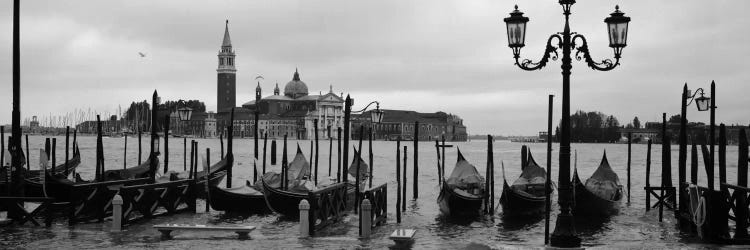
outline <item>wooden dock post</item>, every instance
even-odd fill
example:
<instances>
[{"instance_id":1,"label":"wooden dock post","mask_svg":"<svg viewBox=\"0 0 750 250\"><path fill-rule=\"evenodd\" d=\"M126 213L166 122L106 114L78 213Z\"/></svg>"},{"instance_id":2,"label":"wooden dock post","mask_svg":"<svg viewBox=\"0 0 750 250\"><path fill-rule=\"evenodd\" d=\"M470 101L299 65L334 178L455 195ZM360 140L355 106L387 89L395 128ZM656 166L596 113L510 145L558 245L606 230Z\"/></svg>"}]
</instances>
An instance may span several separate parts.
<instances>
[{"instance_id":1,"label":"wooden dock post","mask_svg":"<svg viewBox=\"0 0 750 250\"><path fill-rule=\"evenodd\" d=\"M494 214L495 208L494 198L495 196L495 191L494 186L495 188L494 167L494 151L493 147L490 147L490 174L488 178L490 179L490 214ZM490 137L490 140L494 142L494 138Z\"/></svg>"},{"instance_id":2,"label":"wooden dock post","mask_svg":"<svg viewBox=\"0 0 750 250\"><path fill-rule=\"evenodd\" d=\"M51 156L51 160L52 162L51 166L53 169L55 165L56 167L56 138L53 137L52 140Z\"/></svg>"},{"instance_id":3,"label":"wooden dock post","mask_svg":"<svg viewBox=\"0 0 750 250\"><path fill-rule=\"evenodd\" d=\"M490 151L492 142L491 141L491 137L488 133L487 138L487 147L486 158L485 179L485 185L484 190L489 193L490 187L490 163L491 153ZM483 211L485 214L489 214L489 203L490 205L489 195L484 198L484 206Z\"/></svg>"},{"instance_id":4,"label":"wooden dock post","mask_svg":"<svg viewBox=\"0 0 750 250\"><path fill-rule=\"evenodd\" d=\"M210 213L210 197L209 180L211 179L210 170L210 162L211 164L210 157L210 148L206 148L206 165L204 165L205 177L206 175L205 188L206 197L205 204L205 209L206 213Z\"/></svg>"},{"instance_id":5,"label":"wooden dock post","mask_svg":"<svg viewBox=\"0 0 750 250\"><path fill-rule=\"evenodd\" d=\"M266 153L267 145L267 132L264 133L263 151L263 158L262 175L265 175L266 171L266 161L267 157Z\"/></svg>"},{"instance_id":6,"label":"wooden dock post","mask_svg":"<svg viewBox=\"0 0 750 250\"><path fill-rule=\"evenodd\" d=\"M522 170L527 166L528 162L528 147L525 145L523 145L521 149L521 168Z\"/></svg>"},{"instance_id":7,"label":"wooden dock post","mask_svg":"<svg viewBox=\"0 0 750 250\"><path fill-rule=\"evenodd\" d=\"M687 212L689 208L688 204L689 202L689 198L686 192L687 187L686 182L687 176L687 121L686 114L688 94L687 83L684 83L681 102L680 130L678 140L679 147L678 160L678 196L679 204L677 207L678 214Z\"/></svg>"},{"instance_id":8,"label":"wooden dock post","mask_svg":"<svg viewBox=\"0 0 750 250\"><path fill-rule=\"evenodd\" d=\"M413 160L414 161L413 166L413 199L416 200L418 199L418 180L419 164L418 160L419 160L418 156L419 128L419 121L415 121L414 127L414 131Z\"/></svg>"},{"instance_id":9,"label":"wooden dock post","mask_svg":"<svg viewBox=\"0 0 750 250\"><path fill-rule=\"evenodd\" d=\"M333 146L333 139L331 135L330 137L330 130L329 133L329 162L328 175L329 179L332 175L332 162L333 150L332 152Z\"/></svg>"},{"instance_id":10,"label":"wooden dock post","mask_svg":"<svg viewBox=\"0 0 750 250\"><path fill-rule=\"evenodd\" d=\"M128 137L126 133L124 136L124 142L123 159L123 169L126 169L127 167L127 139ZM66 139L66 163L67 161L67 137Z\"/></svg>"},{"instance_id":11,"label":"wooden dock post","mask_svg":"<svg viewBox=\"0 0 750 250\"><path fill-rule=\"evenodd\" d=\"M26 149L26 160L27 170L30 170L30 164L29 151L28 134L25 135ZM67 167L65 170L66 176L67 174ZM2 164L2 161L0 161L0 164ZM0 140L4 140L2 139L0 139Z\"/></svg>"},{"instance_id":12,"label":"wooden dock post","mask_svg":"<svg viewBox=\"0 0 750 250\"><path fill-rule=\"evenodd\" d=\"M373 161L372 140L373 133L372 128L372 126L370 126L368 132L368 148L369 154L368 154L369 174L369 179L368 177L369 184L369 188L372 188L372 182L374 177L373 173L374 169Z\"/></svg>"},{"instance_id":13,"label":"wooden dock post","mask_svg":"<svg viewBox=\"0 0 750 250\"><path fill-rule=\"evenodd\" d=\"M117 193L112 200L112 207L113 211L112 220L112 227L111 231L116 232L117 232L121 231L122 227L122 209L123 201L122 197L118 194Z\"/></svg>"},{"instance_id":14,"label":"wooden dock post","mask_svg":"<svg viewBox=\"0 0 750 250\"><path fill-rule=\"evenodd\" d=\"M355 215L359 210L361 192L361 188L360 181L361 181L360 174L362 172L361 167L361 157L362 151L363 135L364 129L363 125L360 125L359 134L359 140L358 145L359 151L355 153L356 157L354 160L356 161L357 167L356 173L353 173L353 177L354 175L356 180L355 183L355 198L356 196L355 203Z\"/></svg>"},{"instance_id":15,"label":"wooden dock post","mask_svg":"<svg viewBox=\"0 0 750 250\"><path fill-rule=\"evenodd\" d=\"M695 185L697 185L698 173L698 155L697 146L695 142L696 141L693 141L691 151L691 183Z\"/></svg>"},{"instance_id":16,"label":"wooden dock post","mask_svg":"<svg viewBox=\"0 0 750 250\"><path fill-rule=\"evenodd\" d=\"M344 138L343 141L343 156L342 161L343 159L342 172L343 170L342 179L344 183L348 182L348 168L347 166L348 162L349 150L348 145L349 147L350 129L350 119L352 100L348 94L345 100L344 124L343 133Z\"/></svg>"},{"instance_id":17,"label":"wooden dock post","mask_svg":"<svg viewBox=\"0 0 750 250\"><path fill-rule=\"evenodd\" d=\"M722 186L721 183L727 183L726 170L726 148L727 144L726 131L726 127L722 122L719 127L719 148L718 157L719 167L720 189L722 192L726 192L727 188Z\"/></svg>"},{"instance_id":18,"label":"wooden dock post","mask_svg":"<svg viewBox=\"0 0 750 250\"><path fill-rule=\"evenodd\" d=\"M169 161L169 146L168 142L169 132L169 127L170 119L169 115L165 115L165 118L164 127L165 125L164 132L164 173L167 173L169 168L168 169Z\"/></svg>"},{"instance_id":19,"label":"wooden dock post","mask_svg":"<svg viewBox=\"0 0 750 250\"><path fill-rule=\"evenodd\" d=\"M397 192L396 211L397 223L401 223L401 208L400 210L401 204L401 179L400 174L401 176L400 164L401 160L400 153L400 138L397 138L396 151L396 175L397 185L396 194Z\"/></svg>"},{"instance_id":20,"label":"wooden dock post","mask_svg":"<svg viewBox=\"0 0 750 250\"><path fill-rule=\"evenodd\" d=\"M305 237L309 237L310 235L310 225L309 214L310 206L309 202L305 199L304 199L302 200L301 200L298 206L299 210L300 232L300 237L304 238Z\"/></svg>"},{"instance_id":21,"label":"wooden dock post","mask_svg":"<svg viewBox=\"0 0 750 250\"><path fill-rule=\"evenodd\" d=\"M277 148L276 141L274 138L271 142L271 165L276 165L277 163Z\"/></svg>"},{"instance_id":22,"label":"wooden dock post","mask_svg":"<svg viewBox=\"0 0 750 250\"><path fill-rule=\"evenodd\" d=\"M403 173L402 200L403 198L402 205L402 211L406 211L407 181L408 178L407 173L407 160L408 150L407 145L403 146Z\"/></svg>"},{"instance_id":23,"label":"wooden dock post","mask_svg":"<svg viewBox=\"0 0 750 250\"><path fill-rule=\"evenodd\" d=\"M646 192L646 211L649 211L651 207L650 198L651 196L649 192L650 184L650 180L651 158L651 153L652 141L650 138L647 143L647 147L646 168L645 188Z\"/></svg>"},{"instance_id":24,"label":"wooden dock post","mask_svg":"<svg viewBox=\"0 0 750 250\"><path fill-rule=\"evenodd\" d=\"M314 119L314 129L315 149L315 163L314 167L315 171L315 177L314 182L317 186L318 180L318 176L319 170L318 172L319 162L319 145L318 126L318 119Z\"/></svg>"},{"instance_id":25,"label":"wooden dock post","mask_svg":"<svg viewBox=\"0 0 750 250\"><path fill-rule=\"evenodd\" d=\"M748 143L745 129L740 129L739 133L738 154L738 179L737 184L741 187L747 187L748 177L747 178L748 170ZM739 239L747 238L748 236L747 228L748 224L748 211L745 209L735 209L736 224L734 238ZM737 201L737 207L747 208L747 193L734 190L740 194L735 194Z\"/></svg>"},{"instance_id":26,"label":"wooden dock post","mask_svg":"<svg viewBox=\"0 0 750 250\"><path fill-rule=\"evenodd\" d=\"M435 142L435 146L437 157L437 165L438 181L438 185L441 185L443 179L442 176L440 162L440 147L439 142L436 138Z\"/></svg>"},{"instance_id":27,"label":"wooden dock post","mask_svg":"<svg viewBox=\"0 0 750 250\"><path fill-rule=\"evenodd\" d=\"M547 146L547 164L546 168L545 193L545 237L544 244L549 245L550 227L551 197L551 171L552 149L552 142L551 138L552 130L553 108L553 103L554 95L548 95L548 113ZM630 163L630 147L629 145L628 158L628 178L630 175ZM628 198L630 191L628 188ZM629 197L627 202L629 203ZM630 139L629 144L630 146Z\"/></svg>"},{"instance_id":28,"label":"wooden dock post","mask_svg":"<svg viewBox=\"0 0 750 250\"><path fill-rule=\"evenodd\" d=\"M138 165L142 164L142 132L139 126L138 131Z\"/></svg>"},{"instance_id":29,"label":"wooden dock post","mask_svg":"<svg viewBox=\"0 0 750 250\"><path fill-rule=\"evenodd\" d=\"M632 148L631 150L632 142L632 132L628 132L628 141L627 162L627 201L628 205L630 204L631 192L631 156Z\"/></svg>"},{"instance_id":30,"label":"wooden dock post","mask_svg":"<svg viewBox=\"0 0 750 250\"><path fill-rule=\"evenodd\" d=\"M65 164L64 175L67 177L69 173L67 163L68 165L69 155L69 149L70 143L69 145L70 126L66 126L66 137L65 142L66 144L65 149L66 147L65 154ZM26 149L27 153L29 151L28 146L28 134L26 134L26 145L27 145ZM28 162L28 157L27 160Z\"/></svg>"},{"instance_id":31,"label":"wooden dock post","mask_svg":"<svg viewBox=\"0 0 750 250\"><path fill-rule=\"evenodd\" d=\"M369 238L371 234L372 230L372 221L371 217L372 211L372 207L371 202L367 199L363 199L361 206L361 212L359 221L360 223L360 237Z\"/></svg>"},{"instance_id":32,"label":"wooden dock post","mask_svg":"<svg viewBox=\"0 0 750 250\"><path fill-rule=\"evenodd\" d=\"M183 153L184 167L183 171L187 171L187 137L183 137Z\"/></svg>"},{"instance_id":33,"label":"wooden dock post","mask_svg":"<svg viewBox=\"0 0 750 250\"><path fill-rule=\"evenodd\" d=\"M257 180L257 168L255 168L255 164L259 159L259 127L259 118L260 114L258 108L254 113L254 122L253 126L254 138L254 156L253 179L253 185Z\"/></svg>"},{"instance_id":34,"label":"wooden dock post","mask_svg":"<svg viewBox=\"0 0 750 250\"><path fill-rule=\"evenodd\" d=\"M441 172L442 176L445 177L445 159L446 161L445 152L446 145L445 142L445 135L441 135L442 143L441 149L442 151Z\"/></svg>"},{"instance_id":35,"label":"wooden dock post","mask_svg":"<svg viewBox=\"0 0 750 250\"><path fill-rule=\"evenodd\" d=\"M341 127L337 127L337 141L338 145L337 154L337 182L340 182L341 180L341 159L342 161L341 148L342 147L341 140L342 131Z\"/></svg>"},{"instance_id":36,"label":"wooden dock post","mask_svg":"<svg viewBox=\"0 0 750 250\"><path fill-rule=\"evenodd\" d=\"M224 159L225 155L224 157L224 145L223 138L224 134L223 131L220 135L220 159Z\"/></svg>"},{"instance_id":37,"label":"wooden dock post","mask_svg":"<svg viewBox=\"0 0 750 250\"><path fill-rule=\"evenodd\" d=\"M710 161L713 158L711 158L709 150L705 143L701 145L701 149L704 161L704 165L707 175L707 179L708 187L710 190L714 190L714 176L713 167Z\"/></svg>"},{"instance_id":38,"label":"wooden dock post","mask_svg":"<svg viewBox=\"0 0 750 250\"><path fill-rule=\"evenodd\" d=\"M188 176L189 179L193 179L194 177L193 172L194 174L194 167L193 169L194 163L194 158L195 144L195 140L191 140L190 160L190 167Z\"/></svg>"},{"instance_id":39,"label":"wooden dock post","mask_svg":"<svg viewBox=\"0 0 750 250\"><path fill-rule=\"evenodd\" d=\"M288 169L287 146L287 134L285 134L283 139L282 166L282 190L287 190L288 188L288 176L287 178L288 173Z\"/></svg>"}]
</instances>

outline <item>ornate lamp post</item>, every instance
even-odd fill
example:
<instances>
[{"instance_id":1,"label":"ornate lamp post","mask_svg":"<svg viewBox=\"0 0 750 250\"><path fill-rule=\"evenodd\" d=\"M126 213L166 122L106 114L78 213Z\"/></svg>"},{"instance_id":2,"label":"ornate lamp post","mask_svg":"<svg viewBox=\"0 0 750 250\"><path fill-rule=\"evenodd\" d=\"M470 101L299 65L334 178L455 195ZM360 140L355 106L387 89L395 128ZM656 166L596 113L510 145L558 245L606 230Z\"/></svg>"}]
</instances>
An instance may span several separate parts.
<instances>
[{"instance_id":1,"label":"ornate lamp post","mask_svg":"<svg viewBox=\"0 0 750 250\"><path fill-rule=\"evenodd\" d=\"M180 99L177 105L181 107L177 109L178 116L180 121L182 122L189 121L191 118L193 109L187 106L187 105L184 100ZM183 135L184 133L184 128L182 132Z\"/></svg>"},{"instance_id":2,"label":"ornate lamp post","mask_svg":"<svg viewBox=\"0 0 750 250\"><path fill-rule=\"evenodd\" d=\"M679 189L679 211L681 213L687 210L687 195L684 188L687 176L686 172L687 168L686 164L687 154L687 126L686 109L694 100L699 111L707 111L709 108L709 102L713 98L706 97L703 89L699 88L693 93L691 95L686 83L683 90L681 101L680 131L679 138L679 159L678 163L679 173L679 181L678 185ZM712 177L709 182L711 190L713 188L713 181ZM713 131L714 125L712 119L711 126L711 130ZM712 108L712 113L711 117L713 118L714 109ZM700 93L700 96L696 98L697 93ZM713 133L711 135L711 139L713 142ZM713 150L713 145L710 149ZM713 172L711 167L711 169L712 174Z\"/></svg>"},{"instance_id":3,"label":"ornate lamp post","mask_svg":"<svg viewBox=\"0 0 750 250\"><path fill-rule=\"evenodd\" d=\"M529 20L516 6L514 11L510 13L510 17L504 19L507 29L509 47L513 50L513 55L517 65L524 70L531 71L543 68L550 58L555 61L558 57L557 49L562 49L563 98L559 160L560 164L559 173L559 200L560 210L550 244L554 247L580 247L580 239L576 235L571 209L573 195L570 176L570 77L572 65L571 51L576 50L575 56L577 60L583 59L591 69L602 71L608 71L613 69L618 65L622 50L626 45L629 18L616 6L615 11L603 21L607 24L609 36L609 45L614 51L614 62L610 59L605 59L598 63L591 58L585 36L570 32L569 22L570 10L576 0L560 0L559 4L563 7L565 22L563 32L550 35L548 39L544 55L539 62L535 63L528 59L524 59L519 62L520 52L524 45L526 26ZM574 43L579 40L579 44ZM556 39L557 43L552 42Z\"/></svg>"},{"instance_id":4,"label":"ornate lamp post","mask_svg":"<svg viewBox=\"0 0 750 250\"><path fill-rule=\"evenodd\" d=\"M345 100L344 125L344 152L343 157L344 165L342 169L343 171L343 181L346 182L348 181L348 170L347 166L348 158L348 145L350 128L350 117L352 113L356 114L360 114L366 111L372 104L376 104L376 109L371 112L371 118L373 123L378 123L382 122L384 114L379 108L379 101L372 101L362 109L357 111L352 111L351 107L353 104L353 100L348 95Z\"/></svg>"}]
</instances>

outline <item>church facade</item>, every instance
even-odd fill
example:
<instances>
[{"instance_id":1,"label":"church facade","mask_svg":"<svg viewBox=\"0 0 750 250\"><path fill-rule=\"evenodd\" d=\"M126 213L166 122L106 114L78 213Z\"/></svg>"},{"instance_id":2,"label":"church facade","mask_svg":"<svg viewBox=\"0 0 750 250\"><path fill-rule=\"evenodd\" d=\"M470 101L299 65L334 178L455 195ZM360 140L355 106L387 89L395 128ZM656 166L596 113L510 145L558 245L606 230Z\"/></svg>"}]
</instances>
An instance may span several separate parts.
<instances>
[{"instance_id":1,"label":"church facade","mask_svg":"<svg viewBox=\"0 0 750 250\"><path fill-rule=\"evenodd\" d=\"M235 55L230 38L227 21L222 43L218 57L217 80L217 102L216 125L217 134L226 134L232 108L234 108L234 114L233 133L235 137L253 137L255 126L257 126L260 137L266 135L271 138L281 138L285 135L292 139L307 139L314 138L315 134L320 138L335 137L337 129L343 125L343 112L344 100L341 95L334 94L331 86L327 94L309 95L307 84L301 80L299 72L295 70L292 79L284 87L283 96L277 82L273 94L262 98L262 89L259 82L257 83L255 100L245 102L240 107L236 107L236 78ZM316 119L319 126L314 127ZM256 114L259 121L255 124Z\"/></svg>"}]
</instances>

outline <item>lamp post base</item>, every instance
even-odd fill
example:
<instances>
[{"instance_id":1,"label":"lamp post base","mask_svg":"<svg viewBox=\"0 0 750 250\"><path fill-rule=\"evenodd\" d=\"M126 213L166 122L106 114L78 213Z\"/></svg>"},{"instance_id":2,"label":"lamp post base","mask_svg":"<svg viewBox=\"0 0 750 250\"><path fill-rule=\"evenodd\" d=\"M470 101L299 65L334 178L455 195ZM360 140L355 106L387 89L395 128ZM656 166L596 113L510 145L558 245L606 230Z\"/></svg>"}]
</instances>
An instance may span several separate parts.
<instances>
[{"instance_id":1,"label":"lamp post base","mask_svg":"<svg viewBox=\"0 0 750 250\"><path fill-rule=\"evenodd\" d=\"M579 248L581 245L581 239L577 237L574 230L573 219L572 215L568 214L561 214L557 217L555 229L553 233L550 238L550 246L560 248Z\"/></svg>"}]
</instances>

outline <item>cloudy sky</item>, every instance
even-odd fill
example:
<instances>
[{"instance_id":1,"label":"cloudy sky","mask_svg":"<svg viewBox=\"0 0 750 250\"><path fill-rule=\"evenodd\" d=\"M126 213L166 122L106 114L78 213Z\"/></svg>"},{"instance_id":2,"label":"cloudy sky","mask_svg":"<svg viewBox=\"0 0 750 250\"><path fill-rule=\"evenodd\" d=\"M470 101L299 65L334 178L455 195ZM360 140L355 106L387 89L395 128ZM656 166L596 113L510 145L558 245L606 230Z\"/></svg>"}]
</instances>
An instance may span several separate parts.
<instances>
[{"instance_id":1,"label":"cloudy sky","mask_svg":"<svg viewBox=\"0 0 750 250\"><path fill-rule=\"evenodd\" d=\"M264 95L270 94L276 81L283 87L297 67L312 93L325 92L332 84L335 92L351 93L357 109L368 100L380 100L387 109L410 109L424 112L445 111L463 116L470 134L533 134L546 129L547 94L555 94L555 120L559 119L561 95L560 61L554 61L541 71L529 72L518 69L514 64L502 21L517 3L530 19L523 56L535 60L541 57L547 36L563 29L561 9L557 1L501 0L412 1L396 0L360 1L343 0L333 1L146 1L51 0L47 1L23 1L21 7L22 117L56 115L80 109L111 113L135 100L149 99L154 88L165 99L191 98L205 101L209 109L215 110L217 56L224 29L224 20L228 19L233 44L237 54L238 105L254 98L255 76L263 75ZM612 58L603 21L617 5L631 18L629 37L619 68L609 72L597 72L574 60L572 79L572 109L595 110L614 115L626 124L636 115L643 121L659 121L663 112L678 114L682 86L686 81L691 89L708 88L712 79L717 83L717 122L750 124L750 36L748 32L750 21L746 14L750 1L632 0L628 1L581 1L573 6L571 29L586 36L595 59ZM5 100L0 111L0 123L10 123L12 92L12 1L1 1L0 7L0 50L0 99ZM688 117L693 121L707 121L708 115L691 108ZM138 52L147 53L147 58L138 57Z\"/></svg>"}]
</instances>

